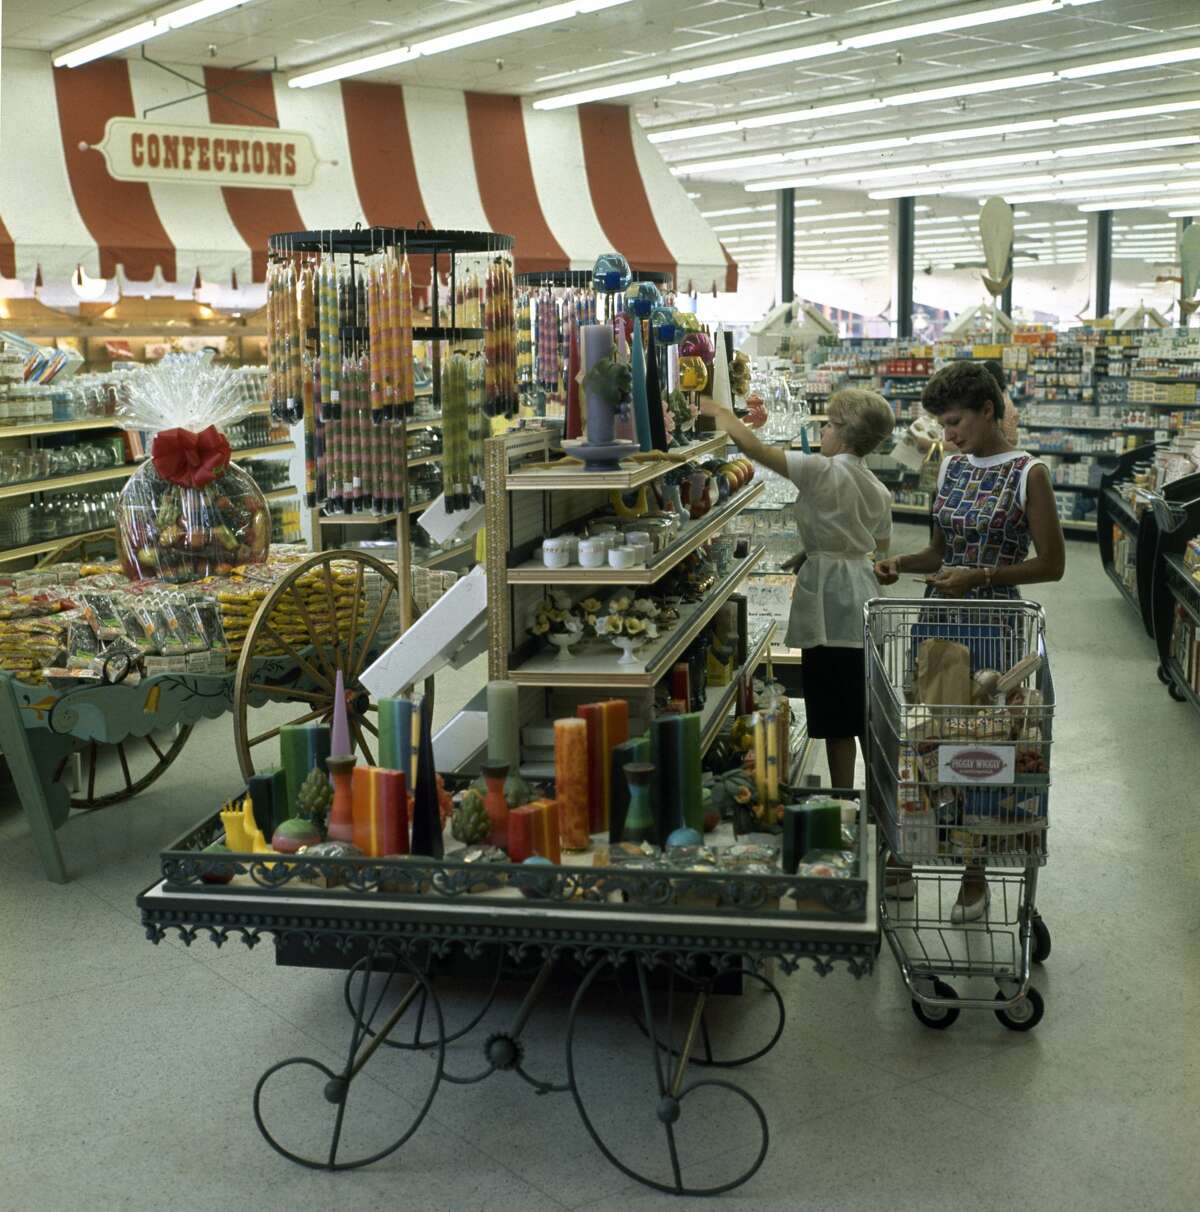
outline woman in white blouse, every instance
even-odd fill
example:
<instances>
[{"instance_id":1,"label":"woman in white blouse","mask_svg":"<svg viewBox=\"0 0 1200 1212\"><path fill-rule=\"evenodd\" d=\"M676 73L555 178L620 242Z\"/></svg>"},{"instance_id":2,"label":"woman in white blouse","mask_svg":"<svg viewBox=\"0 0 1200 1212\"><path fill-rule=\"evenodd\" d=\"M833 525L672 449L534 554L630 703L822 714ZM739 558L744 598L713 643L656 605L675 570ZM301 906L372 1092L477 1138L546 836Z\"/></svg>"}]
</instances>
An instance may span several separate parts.
<instances>
[{"instance_id":1,"label":"woman in white blouse","mask_svg":"<svg viewBox=\"0 0 1200 1212\"><path fill-rule=\"evenodd\" d=\"M831 787L845 789L854 787L855 737L861 740L865 727L863 608L866 601L879 595L872 562L886 552L891 537L891 495L862 460L892 434L895 421L890 405L876 393L860 389L843 389L830 396L819 456L785 450L765 443L729 411L705 398L700 412L713 418L743 452L767 468L790 479L800 491L795 510L800 541L807 558L797 576L786 639L787 645L803 649L801 670L809 736L825 740Z\"/></svg>"}]
</instances>

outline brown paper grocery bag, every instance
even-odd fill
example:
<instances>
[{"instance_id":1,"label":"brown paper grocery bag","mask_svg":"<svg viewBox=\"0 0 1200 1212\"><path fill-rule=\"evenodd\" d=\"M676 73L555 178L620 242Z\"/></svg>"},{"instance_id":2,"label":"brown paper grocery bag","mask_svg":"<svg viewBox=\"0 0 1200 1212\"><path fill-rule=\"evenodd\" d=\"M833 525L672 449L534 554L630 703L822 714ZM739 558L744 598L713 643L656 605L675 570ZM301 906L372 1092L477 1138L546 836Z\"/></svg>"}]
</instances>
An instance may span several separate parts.
<instances>
[{"instance_id":1,"label":"brown paper grocery bag","mask_svg":"<svg viewBox=\"0 0 1200 1212\"><path fill-rule=\"evenodd\" d=\"M968 706L972 700L972 687L970 650L964 645L950 640L934 638L923 641L917 652L918 696L920 702L928 706Z\"/></svg>"}]
</instances>

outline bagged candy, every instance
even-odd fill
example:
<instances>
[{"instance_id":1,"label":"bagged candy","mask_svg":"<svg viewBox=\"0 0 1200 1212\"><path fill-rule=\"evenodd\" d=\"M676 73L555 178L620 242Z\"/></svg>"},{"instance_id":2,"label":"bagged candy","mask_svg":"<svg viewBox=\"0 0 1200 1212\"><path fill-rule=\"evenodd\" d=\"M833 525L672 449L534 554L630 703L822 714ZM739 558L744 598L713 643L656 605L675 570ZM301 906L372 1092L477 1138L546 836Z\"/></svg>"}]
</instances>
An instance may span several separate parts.
<instances>
[{"instance_id":1,"label":"bagged candy","mask_svg":"<svg viewBox=\"0 0 1200 1212\"><path fill-rule=\"evenodd\" d=\"M264 496L249 474L230 461L230 445L219 429L238 419L243 410L237 377L227 369L213 367L200 357L167 355L159 365L135 373L119 413L124 427L155 432L150 457L127 482L117 505L121 563L126 575L134 579L155 578L173 583L187 582L216 573L226 573L239 565L261 563L267 558L271 528L270 511Z\"/></svg>"}]
</instances>

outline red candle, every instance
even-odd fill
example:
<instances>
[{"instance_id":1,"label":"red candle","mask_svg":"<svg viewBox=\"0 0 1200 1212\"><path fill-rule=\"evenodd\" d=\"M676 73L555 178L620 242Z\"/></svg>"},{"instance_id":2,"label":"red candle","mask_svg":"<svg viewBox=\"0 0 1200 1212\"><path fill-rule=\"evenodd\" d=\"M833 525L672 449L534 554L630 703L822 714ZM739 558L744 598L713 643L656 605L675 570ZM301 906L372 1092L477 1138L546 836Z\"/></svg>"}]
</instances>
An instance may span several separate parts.
<instances>
[{"instance_id":1,"label":"red candle","mask_svg":"<svg viewBox=\"0 0 1200 1212\"><path fill-rule=\"evenodd\" d=\"M545 827L542 821L546 814L533 804L513 808L508 815L507 831L509 860L518 864L538 852L539 833L544 833Z\"/></svg>"},{"instance_id":2,"label":"red candle","mask_svg":"<svg viewBox=\"0 0 1200 1212\"><path fill-rule=\"evenodd\" d=\"M380 786L379 798L381 822L379 832L380 853L384 855L408 855L409 848L408 796L404 771L381 769L376 772Z\"/></svg>"},{"instance_id":3,"label":"red candle","mask_svg":"<svg viewBox=\"0 0 1200 1212\"><path fill-rule=\"evenodd\" d=\"M670 686L671 699L680 701L685 705L679 710L688 712L691 702L690 679L690 669L688 663L680 662L675 665L672 670Z\"/></svg>"}]
</instances>

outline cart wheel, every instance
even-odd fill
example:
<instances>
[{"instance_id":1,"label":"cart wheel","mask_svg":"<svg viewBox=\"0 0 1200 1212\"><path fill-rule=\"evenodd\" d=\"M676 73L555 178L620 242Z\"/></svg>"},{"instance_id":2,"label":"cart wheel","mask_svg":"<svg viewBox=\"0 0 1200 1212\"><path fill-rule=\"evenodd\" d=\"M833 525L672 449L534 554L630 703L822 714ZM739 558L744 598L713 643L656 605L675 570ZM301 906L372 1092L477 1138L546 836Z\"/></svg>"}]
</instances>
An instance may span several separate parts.
<instances>
[{"instance_id":1,"label":"cart wheel","mask_svg":"<svg viewBox=\"0 0 1200 1212\"><path fill-rule=\"evenodd\" d=\"M1163 685L1170 685L1170 677L1166 672L1161 662L1156 668L1156 675L1158 679Z\"/></svg>"},{"instance_id":2,"label":"cart wheel","mask_svg":"<svg viewBox=\"0 0 1200 1212\"><path fill-rule=\"evenodd\" d=\"M364 668L400 630L398 571L377 558L359 551L341 550L317 554L296 567L272 587L260 605L250 625L238 661L234 690L234 739L242 776L276 765L280 710L268 711L271 726L254 725L256 711L288 703L302 714L282 723L300 724L331 721L337 672L342 672L352 746L369 765L375 765L379 731L371 716L377 709L360 680ZM425 681L425 694L433 696L433 677Z\"/></svg>"},{"instance_id":3,"label":"cart wheel","mask_svg":"<svg viewBox=\"0 0 1200 1212\"><path fill-rule=\"evenodd\" d=\"M1044 1001L1038 990L1030 986L1025 997L1009 1010L995 1010L996 1016L1003 1025L1010 1030L1022 1032L1032 1030L1041 1020L1044 1014ZM1004 992L1000 989L999 996L1004 997Z\"/></svg>"},{"instance_id":4,"label":"cart wheel","mask_svg":"<svg viewBox=\"0 0 1200 1212\"><path fill-rule=\"evenodd\" d=\"M1032 951L1032 959L1034 963L1042 964L1050 956L1052 943L1049 930L1041 916L1037 914L1032 921L1032 927L1034 939Z\"/></svg>"},{"instance_id":5,"label":"cart wheel","mask_svg":"<svg viewBox=\"0 0 1200 1212\"><path fill-rule=\"evenodd\" d=\"M1187 695L1173 682L1169 682L1167 686L1168 692L1171 698L1178 702L1183 702L1187 701Z\"/></svg>"},{"instance_id":6,"label":"cart wheel","mask_svg":"<svg viewBox=\"0 0 1200 1212\"><path fill-rule=\"evenodd\" d=\"M955 1022L961 1013L957 1007L932 1007L923 1005L917 998L912 998L913 1013L922 1024L934 1030L945 1030ZM957 999L956 991L943 981L934 981L933 992L936 997L944 999Z\"/></svg>"},{"instance_id":7,"label":"cart wheel","mask_svg":"<svg viewBox=\"0 0 1200 1212\"><path fill-rule=\"evenodd\" d=\"M191 735L192 725L180 725L177 729L163 728L142 737L132 735L114 745L90 740L79 753L81 762L81 784L70 793L70 806L77 810L94 811L125 801L148 787L160 777L174 761ZM62 759L55 771L53 781L58 783L66 781L74 753Z\"/></svg>"}]
</instances>

